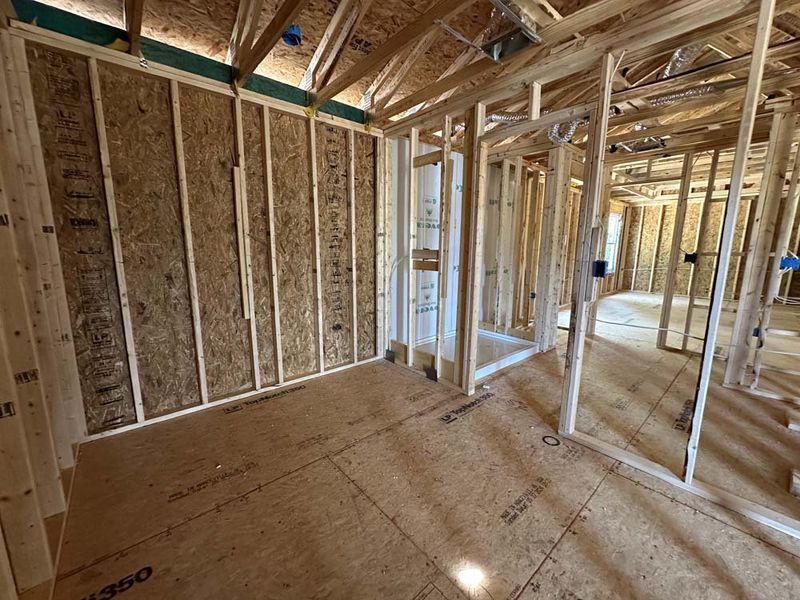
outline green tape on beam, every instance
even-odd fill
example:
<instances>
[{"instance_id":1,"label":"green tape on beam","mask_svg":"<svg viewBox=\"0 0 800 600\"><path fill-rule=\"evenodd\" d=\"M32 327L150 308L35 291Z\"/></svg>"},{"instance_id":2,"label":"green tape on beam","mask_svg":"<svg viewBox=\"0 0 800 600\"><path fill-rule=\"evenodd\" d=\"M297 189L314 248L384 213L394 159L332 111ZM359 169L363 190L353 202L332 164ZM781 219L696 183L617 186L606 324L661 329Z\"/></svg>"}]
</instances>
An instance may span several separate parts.
<instances>
[{"instance_id":1,"label":"green tape on beam","mask_svg":"<svg viewBox=\"0 0 800 600\"><path fill-rule=\"evenodd\" d=\"M361 124L365 123L365 113L361 110L334 100L329 100L320 107L318 111L328 114L346 119Z\"/></svg>"},{"instance_id":2,"label":"green tape on beam","mask_svg":"<svg viewBox=\"0 0 800 600\"><path fill-rule=\"evenodd\" d=\"M263 76L254 74L249 77L245 83L244 89L270 97L286 101L301 106L305 106L308 104L307 97L307 93L301 89Z\"/></svg>"},{"instance_id":3,"label":"green tape on beam","mask_svg":"<svg viewBox=\"0 0 800 600\"><path fill-rule=\"evenodd\" d=\"M142 53L145 58L159 64L166 65L190 73L198 75L224 83L230 84L232 80L232 70L231 66L193 53L188 51L176 48L148 38L142 38L140 44Z\"/></svg>"},{"instance_id":4,"label":"green tape on beam","mask_svg":"<svg viewBox=\"0 0 800 600\"><path fill-rule=\"evenodd\" d=\"M127 33L123 30L101 23L58 9L54 7L29 0L11 0L17 15L18 20L28 23L32 23L42 28L98 45L104 46L109 45L117 39L127 39Z\"/></svg>"},{"instance_id":5,"label":"green tape on beam","mask_svg":"<svg viewBox=\"0 0 800 600\"><path fill-rule=\"evenodd\" d=\"M60 9L31 0L11 0L20 21L34 24L42 28L100 46L109 46L118 39L127 40L127 31L91 20ZM143 37L140 43L143 56L151 61L230 85L233 80L232 67L223 63ZM254 73L247 81L244 88L264 96L281 100L304 107L309 103L305 90ZM332 100L327 102L320 108L321 112L358 123L365 124L365 115L363 111L345 104Z\"/></svg>"}]
</instances>

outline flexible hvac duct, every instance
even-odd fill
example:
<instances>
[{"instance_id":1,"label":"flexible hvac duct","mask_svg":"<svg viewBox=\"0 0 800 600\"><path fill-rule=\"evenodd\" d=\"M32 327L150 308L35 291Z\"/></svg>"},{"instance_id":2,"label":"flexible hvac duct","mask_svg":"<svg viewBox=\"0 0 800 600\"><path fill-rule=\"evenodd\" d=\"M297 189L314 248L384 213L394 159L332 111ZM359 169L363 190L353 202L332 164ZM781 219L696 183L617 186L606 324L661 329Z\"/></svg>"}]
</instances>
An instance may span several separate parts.
<instances>
[{"instance_id":1,"label":"flexible hvac duct","mask_svg":"<svg viewBox=\"0 0 800 600\"><path fill-rule=\"evenodd\" d=\"M486 123L511 123L524 121L528 119L528 112L520 112L498 111L498 112L490 114L486 116Z\"/></svg>"},{"instance_id":2,"label":"flexible hvac duct","mask_svg":"<svg viewBox=\"0 0 800 600\"><path fill-rule=\"evenodd\" d=\"M651 105L655 107L664 106L692 98L701 97L718 90L717 86L709 84L699 86L679 91L666 93L648 98Z\"/></svg>"},{"instance_id":3,"label":"flexible hvac duct","mask_svg":"<svg viewBox=\"0 0 800 600\"><path fill-rule=\"evenodd\" d=\"M693 63L699 56L705 47L705 43L697 43L677 49L673 54L664 70L663 78L667 78L678 74L683 71Z\"/></svg>"}]
</instances>

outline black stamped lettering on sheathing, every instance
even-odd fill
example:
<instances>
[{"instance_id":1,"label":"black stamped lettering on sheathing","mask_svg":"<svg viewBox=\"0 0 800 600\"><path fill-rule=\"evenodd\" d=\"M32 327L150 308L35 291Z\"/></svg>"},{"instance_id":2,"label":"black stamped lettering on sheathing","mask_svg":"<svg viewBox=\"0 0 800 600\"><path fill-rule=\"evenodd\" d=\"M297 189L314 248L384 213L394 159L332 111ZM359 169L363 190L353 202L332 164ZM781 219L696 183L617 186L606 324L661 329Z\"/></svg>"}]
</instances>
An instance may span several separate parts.
<instances>
[{"instance_id":1,"label":"black stamped lettering on sheathing","mask_svg":"<svg viewBox=\"0 0 800 600\"><path fill-rule=\"evenodd\" d=\"M510 525L515 521L531 506L532 502L544 492L551 483L551 479L540 476L536 478L534 483L530 486L512 502L500 516L500 517L506 525Z\"/></svg>"},{"instance_id":2,"label":"black stamped lettering on sheathing","mask_svg":"<svg viewBox=\"0 0 800 600\"><path fill-rule=\"evenodd\" d=\"M220 470L212 476L206 478L187 486L183 489L169 495L168 502L173 502L217 485L235 477L244 475L250 470L257 467L258 463L249 461L240 465L224 470Z\"/></svg>"},{"instance_id":3,"label":"black stamped lettering on sheathing","mask_svg":"<svg viewBox=\"0 0 800 600\"><path fill-rule=\"evenodd\" d=\"M13 402L9 401L10 402L6 402L0 403L0 418L5 418L13 416L16 414L15 408Z\"/></svg>"},{"instance_id":4,"label":"black stamped lettering on sheathing","mask_svg":"<svg viewBox=\"0 0 800 600\"><path fill-rule=\"evenodd\" d=\"M492 392L486 392L480 396L467 403L466 403L455 409L446 413L440 417L440 420L446 424L449 424L462 417L478 407L489 399L495 396Z\"/></svg>"},{"instance_id":5,"label":"black stamped lettering on sheathing","mask_svg":"<svg viewBox=\"0 0 800 600\"><path fill-rule=\"evenodd\" d=\"M305 389L306 385L299 385L279 391L273 394L266 395L251 399L246 400L242 402L223 407L223 414L229 414L239 412L247 408L258 406L270 400L282 397L300 390Z\"/></svg>"},{"instance_id":6,"label":"black stamped lettering on sheathing","mask_svg":"<svg viewBox=\"0 0 800 600\"><path fill-rule=\"evenodd\" d=\"M20 385L39 380L38 369L31 369L24 371L18 372L14 374L14 378L17 385Z\"/></svg>"},{"instance_id":7,"label":"black stamped lettering on sheathing","mask_svg":"<svg viewBox=\"0 0 800 600\"><path fill-rule=\"evenodd\" d=\"M687 398L683 405L680 413L673 423L673 429L683 431L688 431L692 420L694 408L694 398Z\"/></svg>"}]
</instances>

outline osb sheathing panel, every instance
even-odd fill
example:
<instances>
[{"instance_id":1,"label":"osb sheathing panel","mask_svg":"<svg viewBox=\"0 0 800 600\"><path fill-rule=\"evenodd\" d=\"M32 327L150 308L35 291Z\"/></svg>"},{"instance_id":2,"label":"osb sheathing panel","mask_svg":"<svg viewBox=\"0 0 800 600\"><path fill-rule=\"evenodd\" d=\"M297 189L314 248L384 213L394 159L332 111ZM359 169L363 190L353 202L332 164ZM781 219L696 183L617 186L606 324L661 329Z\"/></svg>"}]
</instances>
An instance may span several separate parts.
<instances>
[{"instance_id":1,"label":"osb sheathing panel","mask_svg":"<svg viewBox=\"0 0 800 600\"><path fill-rule=\"evenodd\" d=\"M675 295L687 295L691 273L691 263L687 263L683 261L684 253L691 253L696 251L695 242L702 208L702 204L694 202L688 204L685 217L680 249L675 280Z\"/></svg>"},{"instance_id":2,"label":"osb sheathing panel","mask_svg":"<svg viewBox=\"0 0 800 600\"><path fill-rule=\"evenodd\" d=\"M664 206L664 213L655 265L655 273L653 287L653 293L663 293L665 286L667 276L676 212L676 204L670 204Z\"/></svg>"},{"instance_id":3,"label":"osb sheathing panel","mask_svg":"<svg viewBox=\"0 0 800 600\"><path fill-rule=\"evenodd\" d=\"M106 203L102 177L86 59L76 55L29 43L27 51L57 236L88 428L90 433L134 422L135 417Z\"/></svg>"},{"instance_id":4,"label":"osb sheathing panel","mask_svg":"<svg viewBox=\"0 0 800 600\"><path fill-rule=\"evenodd\" d=\"M661 206L648 206L644 208L644 222L642 230L641 241L639 249L639 261L635 279L634 290L644 291L648 291L653 259L653 253L656 243L658 235L658 223Z\"/></svg>"},{"instance_id":5,"label":"osb sheathing panel","mask_svg":"<svg viewBox=\"0 0 800 600\"><path fill-rule=\"evenodd\" d=\"M307 120L277 111L270 111L271 149L273 176L274 218L283 357L285 379L292 379L319 371L315 279L315 237L313 217L314 208L310 177L311 161Z\"/></svg>"},{"instance_id":6,"label":"osb sheathing panel","mask_svg":"<svg viewBox=\"0 0 800 600\"><path fill-rule=\"evenodd\" d=\"M350 203L348 197L349 159L347 133L344 129L319 123L316 129L316 150L318 181L318 197L320 232L320 255L322 294L323 344L325 368L329 369L353 361L353 344L352 250L351 243Z\"/></svg>"},{"instance_id":7,"label":"osb sheathing panel","mask_svg":"<svg viewBox=\"0 0 800 600\"><path fill-rule=\"evenodd\" d=\"M628 231L628 240L624 260L624 269L620 289L627 290L632 289L634 278L634 266L636 262L636 256L639 234L639 228L644 211L643 207L630 207L627 227Z\"/></svg>"},{"instance_id":8,"label":"osb sheathing panel","mask_svg":"<svg viewBox=\"0 0 800 600\"><path fill-rule=\"evenodd\" d=\"M706 226L702 236L702 240L699 247L704 252L716 252L719 240L719 235L722 215L723 203L716 202L711 205ZM713 280L716 258L712 256L698 257L695 275L697 279L696 294L697 297L709 297Z\"/></svg>"},{"instance_id":9,"label":"osb sheathing panel","mask_svg":"<svg viewBox=\"0 0 800 600\"><path fill-rule=\"evenodd\" d=\"M738 252L743 249L746 250L750 238L749 233L752 229L752 224L755 218L755 211L751 210L751 202L744 198L740 203L734 231L733 246L733 251ZM726 280L726 297L731 298L738 297L741 278L743 274L746 260L746 256L737 256L732 258Z\"/></svg>"},{"instance_id":10,"label":"osb sheathing panel","mask_svg":"<svg viewBox=\"0 0 800 600\"><path fill-rule=\"evenodd\" d=\"M355 134L355 229L356 265L357 360L369 359L377 354L376 305L376 265L375 261L376 251L376 177L376 140L371 135Z\"/></svg>"},{"instance_id":11,"label":"osb sheathing panel","mask_svg":"<svg viewBox=\"0 0 800 600\"><path fill-rule=\"evenodd\" d=\"M143 35L220 61L225 60L238 6L237 0L148 0L145 4L142 28ZM335 12L339 0L310 0L294 19L303 34L300 46L289 46L280 40L255 72L295 86L299 84L309 63ZM390 0L382 2L372 2L350 42L345 48L334 76L338 75L374 50L433 5L434 0L408 2L404 0ZM464 48L462 43L442 32L433 46L413 67L398 97L425 86L437 78ZM470 38L474 37L488 20L491 8L487 1L470 5L447 22ZM378 72L374 72L335 97L354 106ZM284 0L265 0L260 20L262 29L271 20ZM73 0L73 4L87 4L80 8L81 14L97 13L88 2L78 3Z\"/></svg>"},{"instance_id":12,"label":"osb sheathing panel","mask_svg":"<svg viewBox=\"0 0 800 600\"><path fill-rule=\"evenodd\" d=\"M455 397L462 404L459 392L436 384L405 369L380 361L366 364L238 402L212 407L204 411L145 427L130 435L120 435L87 444L81 450L81 465L76 474L70 517L66 525L65 540L58 571L62 575L75 572L106 557L181 526L190 514L196 516L223 506L263 484L277 482L290 473L389 426ZM69 585L73 600L100 588L83 582L84 571ZM202 594L198 596L179 594L179 598L216 598L220 596ZM172 597L145 593L142 598L152 599ZM160 565L152 564L155 573L165 574ZM295 598L291 590L281 597ZM299 523L287 522L288 527L296 527Z\"/></svg>"},{"instance_id":13,"label":"osb sheathing panel","mask_svg":"<svg viewBox=\"0 0 800 600\"><path fill-rule=\"evenodd\" d=\"M229 396L252 388L252 360L250 348L248 323L243 317L233 184L233 103L230 98L188 86L180 86L181 115L191 222L206 369L210 399L215 399Z\"/></svg>"},{"instance_id":14,"label":"osb sheathing panel","mask_svg":"<svg viewBox=\"0 0 800 600\"><path fill-rule=\"evenodd\" d=\"M258 360L262 384L267 385L277 381L274 347L274 309L272 301L272 291L269 220L265 181L265 167L263 115L261 107L243 101L242 106L243 136L245 156L246 184L249 227L250 251L252 270L256 336L258 344Z\"/></svg>"},{"instance_id":15,"label":"osb sheathing panel","mask_svg":"<svg viewBox=\"0 0 800 600\"><path fill-rule=\"evenodd\" d=\"M103 104L124 263L144 411L147 419L201 402L200 397L183 235L182 218L178 187L168 82L123 68L99 63Z\"/></svg>"}]
</instances>

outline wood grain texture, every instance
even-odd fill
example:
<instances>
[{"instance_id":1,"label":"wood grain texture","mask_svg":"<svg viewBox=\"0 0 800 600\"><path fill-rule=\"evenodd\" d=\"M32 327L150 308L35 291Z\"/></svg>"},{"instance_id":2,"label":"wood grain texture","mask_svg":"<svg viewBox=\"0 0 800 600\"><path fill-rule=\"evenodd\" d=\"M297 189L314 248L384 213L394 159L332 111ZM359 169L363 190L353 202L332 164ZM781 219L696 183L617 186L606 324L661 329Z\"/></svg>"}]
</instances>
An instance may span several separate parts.
<instances>
[{"instance_id":1,"label":"wood grain texture","mask_svg":"<svg viewBox=\"0 0 800 600\"><path fill-rule=\"evenodd\" d=\"M89 434L135 422L135 416L106 204L104 193L86 59L74 54L30 43L27 52L57 235L84 405Z\"/></svg>"},{"instance_id":2,"label":"wood grain texture","mask_svg":"<svg viewBox=\"0 0 800 600\"><path fill-rule=\"evenodd\" d=\"M681 252L678 261L675 283L675 295L687 295L688 291L691 269L690 263L685 263L683 257L684 253L691 253L696 251L695 246L695 241L701 213L702 203L688 203L681 242Z\"/></svg>"},{"instance_id":3,"label":"wood grain texture","mask_svg":"<svg viewBox=\"0 0 800 600\"><path fill-rule=\"evenodd\" d=\"M625 268L622 277L620 289L625 290L633 289L634 279L635 275L634 268L636 261L639 236L639 229L644 210L642 207L631 207L629 212L628 235L628 243L624 260Z\"/></svg>"},{"instance_id":4,"label":"wood grain texture","mask_svg":"<svg viewBox=\"0 0 800 600\"><path fill-rule=\"evenodd\" d=\"M318 195L320 234L320 255L322 291L323 341L325 368L329 369L353 361L354 350L352 346L353 334L351 241L348 193L348 147L346 130L320 123L316 128L317 141L316 152L318 178Z\"/></svg>"},{"instance_id":5,"label":"wood grain texture","mask_svg":"<svg viewBox=\"0 0 800 600\"><path fill-rule=\"evenodd\" d=\"M716 252L718 247L719 234L721 224L723 203L714 203L710 208L708 221L701 244L703 252ZM704 256L698 258L696 273L697 283L696 296L699 298L706 298L710 296L712 281L713 281L716 258L712 256Z\"/></svg>"},{"instance_id":6,"label":"wood grain texture","mask_svg":"<svg viewBox=\"0 0 800 600\"><path fill-rule=\"evenodd\" d=\"M263 117L261 107L252 103L242 102L242 114L245 157L247 198L255 312L256 332L258 344L258 359L262 385L268 385L277 381L273 332L274 307L272 306L270 239L264 160Z\"/></svg>"},{"instance_id":7,"label":"wood grain texture","mask_svg":"<svg viewBox=\"0 0 800 600\"><path fill-rule=\"evenodd\" d=\"M201 403L197 370L175 158L168 82L120 67L99 63L105 119L130 305L145 417L149 418Z\"/></svg>"},{"instance_id":8,"label":"wood grain texture","mask_svg":"<svg viewBox=\"0 0 800 600\"><path fill-rule=\"evenodd\" d=\"M644 208L644 221L639 252L639 261L637 270L635 277L633 289L639 291L648 291L649 282L652 265L653 250L656 243L659 214L661 206L648 206Z\"/></svg>"},{"instance_id":9,"label":"wood grain texture","mask_svg":"<svg viewBox=\"0 0 800 600\"><path fill-rule=\"evenodd\" d=\"M188 190L204 348L210 400L226 397L252 388L253 382L248 323L242 315L242 291L240 282L233 183L233 104L230 98L181 84L180 93L183 134Z\"/></svg>"},{"instance_id":10,"label":"wood grain texture","mask_svg":"<svg viewBox=\"0 0 800 600\"><path fill-rule=\"evenodd\" d=\"M278 271L278 292L280 304L280 318L283 348L283 363L285 378L289 380L319 371L318 348L316 318L313 201L310 177L311 156L309 146L308 122L304 119L276 111L270 111L271 147L273 175L275 236Z\"/></svg>"},{"instance_id":11,"label":"wood grain texture","mask_svg":"<svg viewBox=\"0 0 800 600\"><path fill-rule=\"evenodd\" d=\"M376 248L376 139L370 135L355 134L355 235L356 257L356 286L357 338L357 359L362 360L375 356L377 352L376 289L376 266L375 262Z\"/></svg>"},{"instance_id":12,"label":"wood grain texture","mask_svg":"<svg viewBox=\"0 0 800 600\"><path fill-rule=\"evenodd\" d=\"M677 205L673 203L665 206L664 213L655 264L655 272L653 288L652 292L661 294L664 292L667 275L676 214Z\"/></svg>"}]
</instances>

